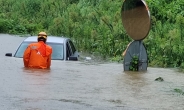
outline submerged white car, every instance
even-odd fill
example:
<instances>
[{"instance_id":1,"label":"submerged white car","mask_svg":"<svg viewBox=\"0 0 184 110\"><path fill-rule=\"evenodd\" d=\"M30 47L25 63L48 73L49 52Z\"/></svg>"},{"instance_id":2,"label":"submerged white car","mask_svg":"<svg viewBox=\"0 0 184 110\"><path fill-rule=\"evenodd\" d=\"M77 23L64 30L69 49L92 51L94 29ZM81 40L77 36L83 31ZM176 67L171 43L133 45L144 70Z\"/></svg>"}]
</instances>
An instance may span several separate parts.
<instances>
[{"instance_id":1,"label":"submerged white car","mask_svg":"<svg viewBox=\"0 0 184 110\"><path fill-rule=\"evenodd\" d=\"M77 52L76 48L70 38L63 37L49 36L48 37L46 43L47 44L51 46L53 50L52 56L52 60L72 60L77 61L79 56L78 51ZM20 45L13 56L12 53L6 53L5 56L11 56L19 58L23 58L23 55L25 50L30 43L37 42L37 36L30 36L32 37L27 37Z\"/></svg>"}]
</instances>

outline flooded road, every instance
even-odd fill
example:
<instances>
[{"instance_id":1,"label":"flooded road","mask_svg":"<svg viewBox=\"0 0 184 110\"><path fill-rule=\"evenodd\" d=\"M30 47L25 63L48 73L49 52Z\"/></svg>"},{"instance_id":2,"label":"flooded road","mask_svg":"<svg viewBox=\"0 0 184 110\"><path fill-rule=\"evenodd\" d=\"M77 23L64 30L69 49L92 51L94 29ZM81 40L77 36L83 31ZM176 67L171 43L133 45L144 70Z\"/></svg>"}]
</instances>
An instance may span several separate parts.
<instances>
[{"instance_id":1,"label":"flooded road","mask_svg":"<svg viewBox=\"0 0 184 110\"><path fill-rule=\"evenodd\" d=\"M184 95L181 94L181 92L177 92L174 90L179 90L184 91L184 73L180 73L175 71L171 69L155 68L148 68L148 71L144 72L124 72L122 63L115 63L95 64L85 61L52 61L51 70L27 69L23 68L23 63L22 59L18 58L9 57L5 57L5 53L11 52L14 53L16 48L21 42L24 38L9 35L5 34L0 34L1 39L0 42L0 75L1 73L0 82L0 106L1 110L184 110ZM165 80L161 82L154 80L159 77L161 77Z\"/></svg>"}]
</instances>

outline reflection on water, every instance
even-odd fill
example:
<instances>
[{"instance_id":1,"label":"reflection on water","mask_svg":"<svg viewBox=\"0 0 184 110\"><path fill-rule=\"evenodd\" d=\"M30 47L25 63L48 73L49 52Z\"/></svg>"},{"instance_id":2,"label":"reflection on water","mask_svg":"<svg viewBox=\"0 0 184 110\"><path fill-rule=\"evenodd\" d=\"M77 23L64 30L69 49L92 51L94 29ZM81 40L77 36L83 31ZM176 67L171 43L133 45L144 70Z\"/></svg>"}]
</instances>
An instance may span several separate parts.
<instances>
[{"instance_id":1,"label":"reflection on water","mask_svg":"<svg viewBox=\"0 0 184 110\"><path fill-rule=\"evenodd\" d=\"M41 69L27 68L23 68L23 72L28 73L34 74L37 73L41 75L44 74L48 74L52 71L49 69Z\"/></svg>"},{"instance_id":2,"label":"reflection on water","mask_svg":"<svg viewBox=\"0 0 184 110\"><path fill-rule=\"evenodd\" d=\"M133 91L137 93L141 91L141 88L147 85L147 80L144 76L144 74L147 74L144 72L125 72L121 78L121 79L118 80L123 81L124 85L125 83L126 85L131 87L131 91Z\"/></svg>"},{"instance_id":3,"label":"reflection on water","mask_svg":"<svg viewBox=\"0 0 184 110\"><path fill-rule=\"evenodd\" d=\"M10 57L5 57L3 53L10 52L14 50L1 42L0 43L2 44L0 58L0 67L1 71L0 84L1 88L0 95L0 106L2 110L71 110L184 110L184 96L174 91L173 89L184 90L184 74L175 71L171 69L155 68L148 68L148 71L144 72L123 72L123 65L120 63L106 63L94 64L86 63L79 61L75 62L69 61L52 61L52 65L50 70L38 69L28 69L23 67L23 63L22 59ZM3 35L0 39L8 39L4 37L11 37L15 42L17 38L12 36L7 35ZM165 80L162 82L156 81L154 80L159 77L161 77ZM18 43L10 46L16 47L23 38L20 39L18 38L17 42ZM11 41L6 41L7 44Z\"/></svg>"}]
</instances>

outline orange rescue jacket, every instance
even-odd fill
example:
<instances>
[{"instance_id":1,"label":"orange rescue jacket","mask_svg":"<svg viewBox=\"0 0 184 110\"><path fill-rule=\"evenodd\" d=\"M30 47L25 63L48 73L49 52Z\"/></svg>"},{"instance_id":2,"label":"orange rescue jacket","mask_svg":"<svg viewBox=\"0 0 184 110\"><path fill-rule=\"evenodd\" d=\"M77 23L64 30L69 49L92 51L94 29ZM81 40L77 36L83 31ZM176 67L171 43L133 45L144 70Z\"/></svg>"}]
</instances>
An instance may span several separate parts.
<instances>
[{"instance_id":1,"label":"orange rescue jacket","mask_svg":"<svg viewBox=\"0 0 184 110\"><path fill-rule=\"evenodd\" d=\"M49 47L51 46L45 44L43 41L38 41L40 42L34 43L29 44L25 51L24 52L23 59L24 65L25 67L34 68L39 68L43 69L50 68L51 64L51 57L52 51L52 47Z\"/></svg>"}]
</instances>

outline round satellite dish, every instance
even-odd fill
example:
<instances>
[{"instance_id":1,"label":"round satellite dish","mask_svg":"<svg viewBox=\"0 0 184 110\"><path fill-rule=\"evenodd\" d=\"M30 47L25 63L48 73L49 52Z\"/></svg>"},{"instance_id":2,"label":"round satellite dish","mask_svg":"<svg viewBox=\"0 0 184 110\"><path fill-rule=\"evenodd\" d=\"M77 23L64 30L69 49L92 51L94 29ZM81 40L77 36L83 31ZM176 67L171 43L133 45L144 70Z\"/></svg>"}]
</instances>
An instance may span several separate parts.
<instances>
[{"instance_id":1,"label":"round satellite dish","mask_svg":"<svg viewBox=\"0 0 184 110\"><path fill-rule=\"evenodd\" d=\"M151 22L150 17L150 13L147 5L145 1L143 0L125 0L122 6L121 12L122 18L122 22L125 29L127 33L132 39L137 40L141 40L145 38L148 34L150 29Z\"/></svg>"}]
</instances>

